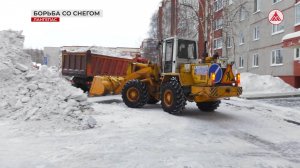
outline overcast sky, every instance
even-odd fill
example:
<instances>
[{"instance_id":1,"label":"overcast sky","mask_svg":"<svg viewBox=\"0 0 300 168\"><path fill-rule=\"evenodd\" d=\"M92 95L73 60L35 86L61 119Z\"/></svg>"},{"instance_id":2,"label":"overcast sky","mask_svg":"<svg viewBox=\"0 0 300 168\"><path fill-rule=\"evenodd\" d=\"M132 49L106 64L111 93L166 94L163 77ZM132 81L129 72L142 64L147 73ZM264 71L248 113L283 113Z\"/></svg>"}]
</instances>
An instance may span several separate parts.
<instances>
[{"instance_id":1,"label":"overcast sky","mask_svg":"<svg viewBox=\"0 0 300 168\"><path fill-rule=\"evenodd\" d=\"M86 45L92 45L112 47L139 47L142 40L147 37L148 30L151 16L158 8L160 0L78 0L74 1L68 0L49 0L45 1L39 0L8 0L0 5L0 30L10 29L17 30L23 30L23 34L25 35L25 42L24 46L27 48L42 48L46 46ZM41 23L31 22L31 10L84 10L88 9L99 9L103 10L103 17L88 18L68 17L62 17L60 22L56 23Z\"/></svg>"}]
</instances>

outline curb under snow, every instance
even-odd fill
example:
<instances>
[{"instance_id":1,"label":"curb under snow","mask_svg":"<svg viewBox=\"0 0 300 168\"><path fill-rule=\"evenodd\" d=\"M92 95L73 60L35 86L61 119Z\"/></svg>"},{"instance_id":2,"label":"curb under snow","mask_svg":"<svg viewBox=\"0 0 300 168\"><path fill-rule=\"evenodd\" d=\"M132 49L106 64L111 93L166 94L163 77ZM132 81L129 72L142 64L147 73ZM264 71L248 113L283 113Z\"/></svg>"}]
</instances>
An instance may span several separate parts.
<instances>
[{"instance_id":1,"label":"curb under snow","mask_svg":"<svg viewBox=\"0 0 300 168\"><path fill-rule=\"evenodd\" d=\"M285 93L271 93L255 94L244 94L239 97L241 98L248 99L252 100L250 99L262 99L277 98L281 98L296 97L300 97L300 92L287 92Z\"/></svg>"}]
</instances>

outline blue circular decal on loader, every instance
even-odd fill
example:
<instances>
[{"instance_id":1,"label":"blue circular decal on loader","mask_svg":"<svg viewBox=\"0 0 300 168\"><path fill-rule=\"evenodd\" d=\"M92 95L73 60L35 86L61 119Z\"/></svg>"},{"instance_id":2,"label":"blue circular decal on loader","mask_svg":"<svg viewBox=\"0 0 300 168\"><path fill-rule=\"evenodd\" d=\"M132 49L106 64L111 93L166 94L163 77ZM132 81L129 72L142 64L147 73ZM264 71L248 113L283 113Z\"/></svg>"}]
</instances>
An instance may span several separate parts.
<instances>
[{"instance_id":1,"label":"blue circular decal on loader","mask_svg":"<svg viewBox=\"0 0 300 168\"><path fill-rule=\"evenodd\" d=\"M209 69L209 76L210 78L211 73L215 73L216 77L215 79L215 83L219 83L221 81L223 74L222 67L221 69L220 65L216 64L212 64Z\"/></svg>"}]
</instances>

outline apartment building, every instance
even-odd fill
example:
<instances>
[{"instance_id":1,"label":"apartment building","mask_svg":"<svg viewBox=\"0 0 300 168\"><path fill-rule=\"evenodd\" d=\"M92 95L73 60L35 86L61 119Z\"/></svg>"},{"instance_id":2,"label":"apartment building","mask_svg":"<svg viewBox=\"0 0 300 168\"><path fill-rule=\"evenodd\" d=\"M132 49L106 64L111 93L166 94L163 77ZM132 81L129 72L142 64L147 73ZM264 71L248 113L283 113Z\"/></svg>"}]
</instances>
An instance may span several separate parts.
<instances>
[{"instance_id":1,"label":"apartment building","mask_svg":"<svg viewBox=\"0 0 300 168\"><path fill-rule=\"evenodd\" d=\"M271 75L279 77L291 85L298 88L300 87L299 56L300 53L298 48L289 48L283 47L282 39L286 35L299 30L300 20L300 2L293 0L231 0L226 3L221 0L216 0L215 3L223 2L223 6L217 11L214 13L222 13L219 17L223 19L222 33L222 37L219 37L219 30L215 30L213 42L214 50L221 54L223 57L227 57L231 60L235 62L236 69L240 72L249 72L264 75ZM270 24L268 16L270 12L275 9L279 9L284 14L284 18L281 24L277 25ZM226 20L230 20L227 23Z\"/></svg>"}]
</instances>

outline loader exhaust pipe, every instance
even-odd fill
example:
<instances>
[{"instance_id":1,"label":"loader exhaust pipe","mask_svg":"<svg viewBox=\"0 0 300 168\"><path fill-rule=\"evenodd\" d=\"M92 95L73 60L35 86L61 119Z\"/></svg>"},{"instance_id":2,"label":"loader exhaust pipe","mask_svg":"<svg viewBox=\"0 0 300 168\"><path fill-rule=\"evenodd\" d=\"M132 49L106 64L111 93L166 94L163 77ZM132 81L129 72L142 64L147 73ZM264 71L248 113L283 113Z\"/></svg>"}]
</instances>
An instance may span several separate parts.
<instances>
[{"instance_id":1,"label":"loader exhaust pipe","mask_svg":"<svg viewBox=\"0 0 300 168\"><path fill-rule=\"evenodd\" d=\"M202 58L204 62L207 56L208 58L207 45L207 41L205 41L204 44L204 49L202 54Z\"/></svg>"}]
</instances>

